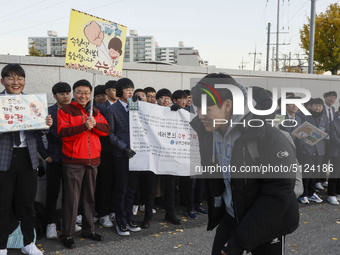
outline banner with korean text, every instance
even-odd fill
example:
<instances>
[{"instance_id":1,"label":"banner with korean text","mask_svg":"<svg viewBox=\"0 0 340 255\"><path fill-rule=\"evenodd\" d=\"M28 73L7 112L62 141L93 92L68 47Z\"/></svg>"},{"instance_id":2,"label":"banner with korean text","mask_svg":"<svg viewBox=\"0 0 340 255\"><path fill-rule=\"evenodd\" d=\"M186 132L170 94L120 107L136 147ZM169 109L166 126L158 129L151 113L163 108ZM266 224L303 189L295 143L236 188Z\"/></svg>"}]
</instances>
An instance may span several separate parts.
<instances>
[{"instance_id":1,"label":"banner with korean text","mask_svg":"<svg viewBox=\"0 0 340 255\"><path fill-rule=\"evenodd\" d=\"M164 107L144 102L138 102L138 110L129 110L130 132L130 142L131 148L137 153L134 157L130 159L129 163L130 171L151 171L157 174L163 175L167 174L170 175L185 176L194 175L193 171L190 171L190 165L192 159L192 155L199 155L198 150L198 136L190 130L190 114L188 111L181 109L177 111L171 111L169 107ZM191 153L196 149L198 153Z\"/></svg>"},{"instance_id":2,"label":"banner with korean text","mask_svg":"<svg viewBox=\"0 0 340 255\"><path fill-rule=\"evenodd\" d=\"M121 78L122 76L122 72L127 28L125 26L86 13L72 9L71 12L69 29L65 65L68 68L86 71L90 69L100 71L105 75Z\"/></svg>"},{"instance_id":3,"label":"banner with korean text","mask_svg":"<svg viewBox=\"0 0 340 255\"><path fill-rule=\"evenodd\" d=\"M48 114L47 103L47 99L46 94L34 94L30 95L6 95L0 96L0 132L9 132L21 130L47 129L49 128L46 124L46 118Z\"/></svg>"}]
</instances>

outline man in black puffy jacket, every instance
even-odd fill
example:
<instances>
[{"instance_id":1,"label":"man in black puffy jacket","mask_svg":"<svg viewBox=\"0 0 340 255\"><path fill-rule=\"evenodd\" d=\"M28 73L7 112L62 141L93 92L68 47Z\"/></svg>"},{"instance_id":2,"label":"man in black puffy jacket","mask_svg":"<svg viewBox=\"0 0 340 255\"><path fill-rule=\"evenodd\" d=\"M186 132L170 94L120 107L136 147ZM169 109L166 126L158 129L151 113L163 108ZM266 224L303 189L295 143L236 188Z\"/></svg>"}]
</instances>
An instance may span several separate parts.
<instances>
[{"instance_id":1,"label":"man in black puffy jacket","mask_svg":"<svg viewBox=\"0 0 340 255\"><path fill-rule=\"evenodd\" d=\"M294 192L295 174L292 170L284 174L281 170L285 167L297 170L295 149L285 136L277 129L265 123L260 116L255 116L247 111L247 105L244 105L244 115L232 113L240 107L240 93L236 96L235 90L242 91L244 102L247 102L247 91L230 76L223 74L209 74L201 80L192 90L193 102L197 107L198 116L191 123L199 138L202 169L207 178L207 191L209 218L208 231L217 227L212 254L240 255L244 250L251 251L253 255L283 255L285 235L293 232L298 226L299 217L297 202ZM265 91L259 93L254 90L253 97L257 104L255 108L259 110L267 110L270 106L270 100ZM278 173L270 174L263 174L263 172L248 172L251 167L264 170L263 166L279 169ZM227 88L217 88L216 84L226 84L234 86L233 93ZM227 171L217 171L213 174L207 173L207 169L218 169L217 165ZM254 159L252 151L258 151L258 156ZM258 147L252 150L251 144ZM261 95L256 100L256 95Z\"/></svg>"}]
</instances>

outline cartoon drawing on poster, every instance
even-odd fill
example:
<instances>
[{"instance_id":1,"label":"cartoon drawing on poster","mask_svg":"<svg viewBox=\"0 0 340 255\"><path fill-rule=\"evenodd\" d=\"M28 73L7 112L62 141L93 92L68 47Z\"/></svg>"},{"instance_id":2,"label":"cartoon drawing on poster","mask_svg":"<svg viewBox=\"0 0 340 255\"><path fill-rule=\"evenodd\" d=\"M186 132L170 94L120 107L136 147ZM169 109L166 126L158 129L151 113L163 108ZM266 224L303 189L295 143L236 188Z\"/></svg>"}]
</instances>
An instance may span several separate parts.
<instances>
[{"instance_id":1,"label":"cartoon drawing on poster","mask_svg":"<svg viewBox=\"0 0 340 255\"><path fill-rule=\"evenodd\" d=\"M105 75L117 77L122 77L122 73L126 35L127 28L125 26L88 14L73 9L71 12L69 33L68 40L65 66L68 68L86 71L90 69L100 71Z\"/></svg>"},{"instance_id":2,"label":"cartoon drawing on poster","mask_svg":"<svg viewBox=\"0 0 340 255\"><path fill-rule=\"evenodd\" d=\"M119 63L119 58L122 54L122 41L117 37L113 37L109 42L107 46L105 44L103 40L104 38L104 33L106 31L111 31L109 30L104 30L104 32L96 21L91 21L89 25L87 25L84 29L84 33L86 37L90 43L96 45L97 49L101 51L104 55L110 62L111 65L115 66Z\"/></svg>"},{"instance_id":3,"label":"cartoon drawing on poster","mask_svg":"<svg viewBox=\"0 0 340 255\"><path fill-rule=\"evenodd\" d=\"M47 129L49 128L46 124L46 118L48 114L47 103L47 99L46 94L32 94L28 95L6 95L0 97L0 132L9 132L21 130Z\"/></svg>"}]
</instances>

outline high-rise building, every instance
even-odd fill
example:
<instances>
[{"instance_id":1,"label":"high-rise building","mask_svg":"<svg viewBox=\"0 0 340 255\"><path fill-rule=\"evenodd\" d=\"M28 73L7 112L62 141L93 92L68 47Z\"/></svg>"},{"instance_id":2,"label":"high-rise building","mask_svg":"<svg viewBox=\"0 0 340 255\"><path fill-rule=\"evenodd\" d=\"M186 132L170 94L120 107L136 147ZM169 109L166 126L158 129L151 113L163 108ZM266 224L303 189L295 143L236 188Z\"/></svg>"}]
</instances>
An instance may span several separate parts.
<instances>
[{"instance_id":1,"label":"high-rise building","mask_svg":"<svg viewBox=\"0 0 340 255\"><path fill-rule=\"evenodd\" d=\"M138 36L138 34L136 30L130 30L129 32L130 36L126 36L126 40L124 58L124 62L128 62L149 61L155 61L155 54L156 44L155 40L153 36Z\"/></svg>"},{"instance_id":2,"label":"high-rise building","mask_svg":"<svg viewBox=\"0 0 340 255\"><path fill-rule=\"evenodd\" d=\"M67 36L63 37L58 37L57 31L53 31L49 30L50 31L47 31L48 36L46 37L29 37L28 40L29 47L31 47L34 45L37 50L39 50L42 55L48 56L65 57L66 53L67 45Z\"/></svg>"},{"instance_id":3,"label":"high-rise building","mask_svg":"<svg viewBox=\"0 0 340 255\"><path fill-rule=\"evenodd\" d=\"M208 65L208 61L204 61L200 58L198 50L194 49L194 47L185 47L183 42L179 42L179 46L177 47L157 47L156 50L156 61L166 62L175 64L179 65L198 66L203 66Z\"/></svg>"}]
</instances>

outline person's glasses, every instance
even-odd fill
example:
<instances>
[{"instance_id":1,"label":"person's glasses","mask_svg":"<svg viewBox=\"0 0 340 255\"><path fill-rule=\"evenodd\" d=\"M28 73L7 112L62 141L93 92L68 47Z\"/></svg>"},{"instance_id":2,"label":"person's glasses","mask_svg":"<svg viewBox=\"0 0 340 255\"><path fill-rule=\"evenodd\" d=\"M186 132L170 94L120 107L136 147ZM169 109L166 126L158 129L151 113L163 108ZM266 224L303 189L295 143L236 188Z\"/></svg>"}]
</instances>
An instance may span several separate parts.
<instances>
[{"instance_id":1,"label":"person's glasses","mask_svg":"<svg viewBox=\"0 0 340 255\"><path fill-rule=\"evenodd\" d=\"M23 77L13 78L15 77L10 76L6 77L6 78L9 83L15 83L13 82L19 83L23 83L25 82L25 78Z\"/></svg>"},{"instance_id":2,"label":"person's glasses","mask_svg":"<svg viewBox=\"0 0 340 255\"><path fill-rule=\"evenodd\" d=\"M80 96L84 96L82 95L87 96L88 96L92 93L89 91L85 91L87 92L81 91L75 91L74 93Z\"/></svg>"}]
</instances>

